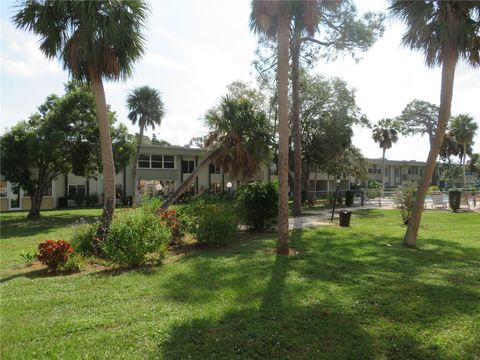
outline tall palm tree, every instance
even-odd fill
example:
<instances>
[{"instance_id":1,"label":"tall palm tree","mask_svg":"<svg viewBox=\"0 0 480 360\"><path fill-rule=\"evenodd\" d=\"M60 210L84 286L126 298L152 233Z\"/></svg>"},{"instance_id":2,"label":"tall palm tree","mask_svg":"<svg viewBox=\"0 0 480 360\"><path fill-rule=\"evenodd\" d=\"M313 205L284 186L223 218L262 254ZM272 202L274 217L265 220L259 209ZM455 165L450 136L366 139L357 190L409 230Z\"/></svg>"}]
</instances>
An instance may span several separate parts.
<instances>
[{"instance_id":1,"label":"tall palm tree","mask_svg":"<svg viewBox=\"0 0 480 360\"><path fill-rule=\"evenodd\" d=\"M474 120L470 115L466 114L460 114L452 119L450 126L450 133L455 141L463 147L462 156L461 162L463 166L463 177L464 187L468 186L467 185L466 178L466 166L467 146L471 144L478 128L478 126Z\"/></svg>"},{"instance_id":2,"label":"tall palm tree","mask_svg":"<svg viewBox=\"0 0 480 360\"><path fill-rule=\"evenodd\" d=\"M300 52L302 37L306 35L313 36L317 28L319 21L319 14L322 1L315 1L302 0L291 2L291 10L293 18L291 41L292 61L291 69L292 83L292 128L294 143L294 176L293 207L292 212L295 217L301 214L302 169L301 133L300 116L299 76L300 64Z\"/></svg>"},{"instance_id":3,"label":"tall palm tree","mask_svg":"<svg viewBox=\"0 0 480 360\"><path fill-rule=\"evenodd\" d=\"M288 160L288 153L289 149L288 144L289 133L288 128L288 73L289 51L289 31L291 19L291 1L274 0L272 1L253 0L252 5L250 19L250 27L253 32L277 41L277 80L278 102L278 132L279 136L278 149L279 208L278 219L278 234L277 253L289 255L289 233L288 210L288 179L289 175Z\"/></svg>"},{"instance_id":4,"label":"tall palm tree","mask_svg":"<svg viewBox=\"0 0 480 360\"><path fill-rule=\"evenodd\" d=\"M128 117L134 126L138 122L140 130L138 139L137 140L137 147L132 171L133 179L133 194L135 194L137 187L137 166L145 128L151 127L154 131L156 126L160 126L165 113L164 105L159 92L156 90L148 86L143 86L134 89L127 97L127 105L129 112Z\"/></svg>"},{"instance_id":5,"label":"tall palm tree","mask_svg":"<svg viewBox=\"0 0 480 360\"><path fill-rule=\"evenodd\" d=\"M414 50L418 50L424 53L426 65L432 67L438 65L442 65L439 118L434 141L430 149L426 165L417 192L414 209L403 242L405 246L415 247L426 195L433 173L451 113L451 105L453 94L453 87L456 65L459 59L463 59L473 66L480 66L480 40L479 29L480 3L476 1L412 1L390 0L389 9L392 15L403 21L407 27L402 40L403 44Z\"/></svg>"},{"instance_id":6,"label":"tall palm tree","mask_svg":"<svg viewBox=\"0 0 480 360\"><path fill-rule=\"evenodd\" d=\"M127 78L131 74L133 63L140 58L144 50L144 39L141 33L148 11L147 6L143 0L122 1L118 0L93 1L85 0L69 1L65 0L24 0L13 20L18 28L31 31L40 37L40 50L49 58L58 58L63 64L64 69L68 71L74 79L87 82L94 93L99 126L104 185L104 206L100 224L97 231L97 238L102 242L107 232L115 209L115 173L109 124L103 79L115 80Z\"/></svg>"},{"instance_id":7,"label":"tall palm tree","mask_svg":"<svg viewBox=\"0 0 480 360\"><path fill-rule=\"evenodd\" d=\"M221 104L206 113L206 122L211 130L205 144L209 152L205 159L199 164L189 176L165 201L159 209L164 210L186 191L202 169L213 163L222 168L224 172L228 172L234 177L240 176L244 178L251 178L259 169L260 164L269 158L272 139L269 121L265 113L257 109L255 104L245 97L233 98L227 96L221 99Z\"/></svg>"},{"instance_id":8,"label":"tall palm tree","mask_svg":"<svg viewBox=\"0 0 480 360\"><path fill-rule=\"evenodd\" d=\"M373 127L372 137L375 142L379 144L379 145L382 150L382 188L382 194L380 200L383 195L384 190L385 172L385 156L386 150L391 148L393 144L398 141L398 131L391 119L382 119ZM381 205L381 199L380 202Z\"/></svg>"}]
</instances>

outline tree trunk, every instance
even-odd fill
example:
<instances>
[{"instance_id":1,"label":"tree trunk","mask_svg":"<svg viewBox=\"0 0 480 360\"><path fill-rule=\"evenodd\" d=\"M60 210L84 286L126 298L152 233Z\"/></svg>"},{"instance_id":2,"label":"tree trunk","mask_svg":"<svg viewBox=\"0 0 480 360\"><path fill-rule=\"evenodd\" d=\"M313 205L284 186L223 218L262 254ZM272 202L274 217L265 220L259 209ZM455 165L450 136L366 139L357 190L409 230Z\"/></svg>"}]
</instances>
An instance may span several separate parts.
<instances>
[{"instance_id":1,"label":"tree trunk","mask_svg":"<svg viewBox=\"0 0 480 360\"><path fill-rule=\"evenodd\" d=\"M106 236L113 217L115 206L115 172L109 122L106 102L102 79L100 75L96 73L94 69L89 69L90 81L92 91L94 95L97 113L97 117L99 126L102 167L103 176L104 204L103 210L96 236L98 242L103 241Z\"/></svg>"},{"instance_id":2,"label":"tree trunk","mask_svg":"<svg viewBox=\"0 0 480 360\"><path fill-rule=\"evenodd\" d=\"M315 183L314 190L315 191L314 196L314 205L316 205L317 197L317 177L318 167L316 163L315 166L315 181L314 179Z\"/></svg>"},{"instance_id":3,"label":"tree trunk","mask_svg":"<svg viewBox=\"0 0 480 360\"><path fill-rule=\"evenodd\" d=\"M135 157L132 169L132 177L133 181L132 192L132 201L135 200L135 195L138 188L138 183L136 178L137 176L137 170L140 151L143 140L144 128L145 128L144 124L143 117L139 120L140 129L139 138L137 142L137 147L135 155Z\"/></svg>"},{"instance_id":4,"label":"tree trunk","mask_svg":"<svg viewBox=\"0 0 480 360\"><path fill-rule=\"evenodd\" d=\"M277 79L278 97L278 130L279 134L278 155L279 200L278 217L278 235L277 252L281 254L289 255L289 232L288 209L288 178L289 174L288 157L288 143L289 139L288 128L288 82L289 40L289 18L286 11L282 11L278 19L277 41L278 41Z\"/></svg>"},{"instance_id":5,"label":"tree trunk","mask_svg":"<svg viewBox=\"0 0 480 360\"><path fill-rule=\"evenodd\" d=\"M206 167L210 165L210 163L216 160L222 153L225 150L222 146L209 154L194 170L180 185L163 203L158 210L163 211L165 210L187 190L189 185L193 182L201 170Z\"/></svg>"},{"instance_id":6,"label":"tree trunk","mask_svg":"<svg viewBox=\"0 0 480 360\"><path fill-rule=\"evenodd\" d=\"M293 216L297 216L301 215L302 169L301 137L300 113L299 84L299 67L300 45L301 38L299 30L295 30L292 49L292 126L294 141L294 173L293 196L294 199L293 204L293 211L292 209Z\"/></svg>"},{"instance_id":7,"label":"tree trunk","mask_svg":"<svg viewBox=\"0 0 480 360\"><path fill-rule=\"evenodd\" d=\"M40 218L40 213L41 205L43 197L43 191L44 190L40 189L36 191L35 192L35 193L30 195L31 205L31 207L27 216L28 221L29 220L36 220Z\"/></svg>"},{"instance_id":8,"label":"tree trunk","mask_svg":"<svg viewBox=\"0 0 480 360\"><path fill-rule=\"evenodd\" d=\"M381 208L381 204L382 198L384 195L384 189L385 171L385 156L386 150L387 149L383 148L382 157L382 164L381 187L381 191L379 204Z\"/></svg>"},{"instance_id":9,"label":"tree trunk","mask_svg":"<svg viewBox=\"0 0 480 360\"><path fill-rule=\"evenodd\" d=\"M450 51L444 60L442 67L442 76L441 85L440 104L438 124L435 135L435 139L428 156L426 165L417 191L414 208L406 233L403 240L403 244L408 247L416 248L416 242L425 200L426 193L436 165L436 160L440 150L451 113L451 105L453 94L453 88L456 64L458 57L458 52Z\"/></svg>"},{"instance_id":10,"label":"tree trunk","mask_svg":"<svg viewBox=\"0 0 480 360\"><path fill-rule=\"evenodd\" d=\"M464 188L468 187L467 186L466 175L466 158L467 152L466 154L467 148L467 143L464 143L463 146L463 178Z\"/></svg>"}]
</instances>

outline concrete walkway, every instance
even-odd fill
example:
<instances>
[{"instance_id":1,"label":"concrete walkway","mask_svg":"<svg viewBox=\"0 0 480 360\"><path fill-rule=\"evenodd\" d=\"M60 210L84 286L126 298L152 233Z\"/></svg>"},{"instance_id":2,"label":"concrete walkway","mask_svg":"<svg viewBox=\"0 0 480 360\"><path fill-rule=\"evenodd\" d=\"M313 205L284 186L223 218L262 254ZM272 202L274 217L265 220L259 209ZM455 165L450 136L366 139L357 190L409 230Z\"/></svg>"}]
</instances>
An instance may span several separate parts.
<instances>
[{"instance_id":1,"label":"concrete walkway","mask_svg":"<svg viewBox=\"0 0 480 360\"><path fill-rule=\"evenodd\" d=\"M336 208L333 222L330 221L331 217L332 209L312 210L305 211L308 215L296 217L289 217L289 230L298 229L329 225L338 225L339 221L338 218L339 211L344 210L353 211L371 209L395 209L393 202L386 202L382 201L382 206L378 207L378 203L370 204L364 206L344 207ZM467 211L472 211L480 214L480 203L476 203L476 207L471 206ZM441 209L431 208L427 206L425 210L451 211L447 209Z\"/></svg>"}]
</instances>

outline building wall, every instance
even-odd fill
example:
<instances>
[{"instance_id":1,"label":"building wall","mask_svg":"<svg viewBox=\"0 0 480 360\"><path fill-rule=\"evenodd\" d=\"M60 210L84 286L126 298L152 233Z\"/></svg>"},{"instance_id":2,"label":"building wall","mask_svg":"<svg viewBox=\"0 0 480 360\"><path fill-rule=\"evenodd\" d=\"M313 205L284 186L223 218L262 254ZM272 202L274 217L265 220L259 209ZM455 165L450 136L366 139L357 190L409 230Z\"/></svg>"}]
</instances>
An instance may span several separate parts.
<instances>
[{"instance_id":1,"label":"building wall","mask_svg":"<svg viewBox=\"0 0 480 360\"><path fill-rule=\"evenodd\" d=\"M172 180L176 189L190 174L182 172L182 160L192 160L198 166L207 155L202 149L172 146L168 147L147 145L142 147L141 154L148 155L166 155L174 157L174 167L170 169L148 168L137 168L137 182L133 179L132 174L134 164L130 164L124 169L120 169L115 178L116 183L127 197L135 195L134 191L142 181L161 181ZM382 159L367 159L368 169L368 180L384 181L386 187L395 187L407 181L420 181L425 163L414 161L399 161L385 160L386 173L382 174ZM41 209L48 209L57 207L59 198L68 196L69 186L84 187L87 196L87 179L69 173L68 177L62 174L52 181L52 195L44 198ZM193 183L195 193L209 190L212 184L219 184L220 191L227 191L227 183L232 182L232 191L236 189L248 180L233 178L228 173L210 174L209 165L199 172L198 179ZM334 191L336 187L336 180L322 173L312 173L309 178L312 192L316 187L316 191ZM101 174L96 177L88 179L88 194L97 194L99 198L99 205L103 200L103 178ZM278 176L273 173L275 169L269 172L270 164L262 164L260 169L251 180L268 181L277 181ZM341 190L348 190L352 184L359 182L356 178L350 177L342 180L339 186ZM0 212L9 210L9 197L1 197L0 202ZM21 202L21 209L30 209L30 198L23 196ZM436 169L433 179L434 184L440 185L438 169ZM475 173L469 176L470 182L474 182L478 179ZM72 199L71 204L75 204Z\"/></svg>"}]
</instances>

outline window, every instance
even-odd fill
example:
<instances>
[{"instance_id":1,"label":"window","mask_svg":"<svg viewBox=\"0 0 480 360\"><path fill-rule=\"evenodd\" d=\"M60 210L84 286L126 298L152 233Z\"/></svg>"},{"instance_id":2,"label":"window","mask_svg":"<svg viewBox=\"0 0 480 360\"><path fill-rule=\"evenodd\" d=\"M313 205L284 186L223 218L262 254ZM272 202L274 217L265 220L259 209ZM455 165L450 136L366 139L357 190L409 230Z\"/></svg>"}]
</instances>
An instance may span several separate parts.
<instances>
[{"instance_id":1,"label":"window","mask_svg":"<svg viewBox=\"0 0 480 360\"><path fill-rule=\"evenodd\" d=\"M211 165L210 163L210 174L221 174L221 168L216 166L216 165L212 163Z\"/></svg>"},{"instance_id":2,"label":"window","mask_svg":"<svg viewBox=\"0 0 480 360\"><path fill-rule=\"evenodd\" d=\"M399 167L395 167L395 177L399 177L400 175L400 168Z\"/></svg>"},{"instance_id":3,"label":"window","mask_svg":"<svg viewBox=\"0 0 480 360\"><path fill-rule=\"evenodd\" d=\"M409 175L418 175L419 171L418 167L414 166L410 166L412 167L409 167L408 172Z\"/></svg>"},{"instance_id":4,"label":"window","mask_svg":"<svg viewBox=\"0 0 480 360\"><path fill-rule=\"evenodd\" d=\"M185 173L191 173L194 171L195 167L195 161L193 160L183 160L182 163L182 172Z\"/></svg>"},{"instance_id":5,"label":"window","mask_svg":"<svg viewBox=\"0 0 480 360\"><path fill-rule=\"evenodd\" d=\"M171 155L157 155L153 154L149 155L145 154L139 154L138 168L167 169L175 169L175 157Z\"/></svg>"},{"instance_id":6,"label":"window","mask_svg":"<svg viewBox=\"0 0 480 360\"><path fill-rule=\"evenodd\" d=\"M220 193L222 191L221 186L221 184L219 183L212 183L210 186L210 192L213 193Z\"/></svg>"},{"instance_id":7,"label":"window","mask_svg":"<svg viewBox=\"0 0 480 360\"><path fill-rule=\"evenodd\" d=\"M139 156L138 164L138 168L150 168L150 159L149 155L141 154Z\"/></svg>"},{"instance_id":8,"label":"window","mask_svg":"<svg viewBox=\"0 0 480 360\"><path fill-rule=\"evenodd\" d=\"M123 185L119 184L120 185L116 185L116 198L118 199L122 198L123 189Z\"/></svg>"},{"instance_id":9,"label":"window","mask_svg":"<svg viewBox=\"0 0 480 360\"><path fill-rule=\"evenodd\" d=\"M0 180L0 197L7 197L7 181L3 180Z\"/></svg>"},{"instance_id":10,"label":"window","mask_svg":"<svg viewBox=\"0 0 480 360\"><path fill-rule=\"evenodd\" d=\"M85 185L69 185L68 190L68 196L72 197L79 196L85 196L86 194L86 189Z\"/></svg>"},{"instance_id":11,"label":"window","mask_svg":"<svg viewBox=\"0 0 480 360\"><path fill-rule=\"evenodd\" d=\"M161 155L151 155L151 168L163 168L163 156Z\"/></svg>"},{"instance_id":12,"label":"window","mask_svg":"<svg viewBox=\"0 0 480 360\"><path fill-rule=\"evenodd\" d=\"M163 167L167 169L174 169L175 167L175 161L174 156L170 155L164 155L164 165Z\"/></svg>"}]
</instances>

